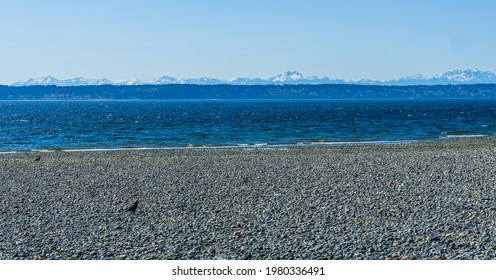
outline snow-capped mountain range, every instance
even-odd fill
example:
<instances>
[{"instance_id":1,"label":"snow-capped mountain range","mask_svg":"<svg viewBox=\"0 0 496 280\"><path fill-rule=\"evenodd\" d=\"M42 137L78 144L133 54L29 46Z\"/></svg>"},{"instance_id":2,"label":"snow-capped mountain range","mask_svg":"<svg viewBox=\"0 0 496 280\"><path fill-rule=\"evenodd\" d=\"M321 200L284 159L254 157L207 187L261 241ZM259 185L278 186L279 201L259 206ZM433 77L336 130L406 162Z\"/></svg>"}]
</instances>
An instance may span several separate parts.
<instances>
[{"instance_id":1,"label":"snow-capped mountain range","mask_svg":"<svg viewBox=\"0 0 496 280\"><path fill-rule=\"evenodd\" d=\"M176 84L186 84L209 85L221 84L242 85L259 85L274 84L278 85L287 84L351 84L374 85L435 85L458 84L467 84L496 83L496 74L488 71L481 71L477 69L470 69L466 70L454 70L435 76L429 77L421 75L417 75L405 77L399 79L386 81L368 80L364 79L360 80L339 79L335 79L324 76L314 76L306 77L296 71L288 71L279 75L265 79L261 78L234 78L227 80L222 80L211 78L201 77L203 78L181 79L173 77L165 76L152 80L142 80L135 78L128 80L117 80L113 81L105 78L97 79L88 79L80 77L63 80L59 80L51 76L40 78L31 78L11 84L11 86L57 85L58 86L76 86L99 85L153 85Z\"/></svg>"}]
</instances>

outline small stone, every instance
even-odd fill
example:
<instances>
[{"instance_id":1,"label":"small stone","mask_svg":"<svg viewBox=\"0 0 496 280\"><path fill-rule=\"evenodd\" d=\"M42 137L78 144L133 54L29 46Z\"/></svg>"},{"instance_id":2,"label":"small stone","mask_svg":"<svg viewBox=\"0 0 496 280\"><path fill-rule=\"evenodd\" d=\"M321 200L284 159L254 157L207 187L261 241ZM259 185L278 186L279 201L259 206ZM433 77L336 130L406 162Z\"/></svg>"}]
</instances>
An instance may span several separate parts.
<instances>
[{"instance_id":1,"label":"small stone","mask_svg":"<svg viewBox=\"0 0 496 280\"><path fill-rule=\"evenodd\" d=\"M440 237L436 236L432 238L431 237L430 242L439 242L441 240Z\"/></svg>"}]
</instances>

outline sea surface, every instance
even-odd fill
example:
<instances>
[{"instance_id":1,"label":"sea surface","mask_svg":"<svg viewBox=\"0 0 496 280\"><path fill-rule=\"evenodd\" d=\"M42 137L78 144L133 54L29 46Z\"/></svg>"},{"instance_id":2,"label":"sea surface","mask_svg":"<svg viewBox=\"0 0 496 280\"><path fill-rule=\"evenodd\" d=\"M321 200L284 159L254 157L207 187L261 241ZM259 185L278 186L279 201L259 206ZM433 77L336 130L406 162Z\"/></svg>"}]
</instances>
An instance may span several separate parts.
<instances>
[{"instance_id":1,"label":"sea surface","mask_svg":"<svg viewBox=\"0 0 496 280\"><path fill-rule=\"evenodd\" d=\"M222 100L185 100L181 101L0 101L0 152L39 150L119 149L138 148L175 148L198 147L264 147L294 145L318 145L359 142L427 141L458 137L496 137L496 100L361 100L357 101L257 100L244 101Z\"/></svg>"}]
</instances>

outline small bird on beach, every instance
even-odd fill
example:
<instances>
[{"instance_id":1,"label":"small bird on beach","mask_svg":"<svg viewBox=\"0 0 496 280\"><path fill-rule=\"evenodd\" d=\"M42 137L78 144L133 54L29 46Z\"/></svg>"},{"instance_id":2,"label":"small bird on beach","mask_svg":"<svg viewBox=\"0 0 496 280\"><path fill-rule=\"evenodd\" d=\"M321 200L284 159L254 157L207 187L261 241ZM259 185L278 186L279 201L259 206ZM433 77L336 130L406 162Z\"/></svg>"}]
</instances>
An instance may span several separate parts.
<instances>
[{"instance_id":1,"label":"small bird on beach","mask_svg":"<svg viewBox=\"0 0 496 280\"><path fill-rule=\"evenodd\" d=\"M136 210L138 205L138 201L135 201L133 205L126 210L129 211L130 211L134 213Z\"/></svg>"},{"instance_id":2,"label":"small bird on beach","mask_svg":"<svg viewBox=\"0 0 496 280\"><path fill-rule=\"evenodd\" d=\"M41 157L42 156L39 156L35 158L34 161L40 161Z\"/></svg>"}]
</instances>

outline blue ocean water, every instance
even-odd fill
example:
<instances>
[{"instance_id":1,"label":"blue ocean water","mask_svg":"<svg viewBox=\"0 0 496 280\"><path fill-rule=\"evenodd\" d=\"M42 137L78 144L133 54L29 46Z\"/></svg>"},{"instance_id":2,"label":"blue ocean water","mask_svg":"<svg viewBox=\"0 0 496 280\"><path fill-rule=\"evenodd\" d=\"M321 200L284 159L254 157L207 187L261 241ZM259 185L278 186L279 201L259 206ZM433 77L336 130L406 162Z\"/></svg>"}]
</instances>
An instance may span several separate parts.
<instances>
[{"instance_id":1,"label":"blue ocean water","mask_svg":"<svg viewBox=\"0 0 496 280\"><path fill-rule=\"evenodd\" d=\"M101 149L230 146L316 144L343 142L431 140L453 137L496 137L496 100L405 100L315 101L273 101L253 100L247 101L217 100L189 101L0 101L0 148L1 152L52 149Z\"/></svg>"}]
</instances>

